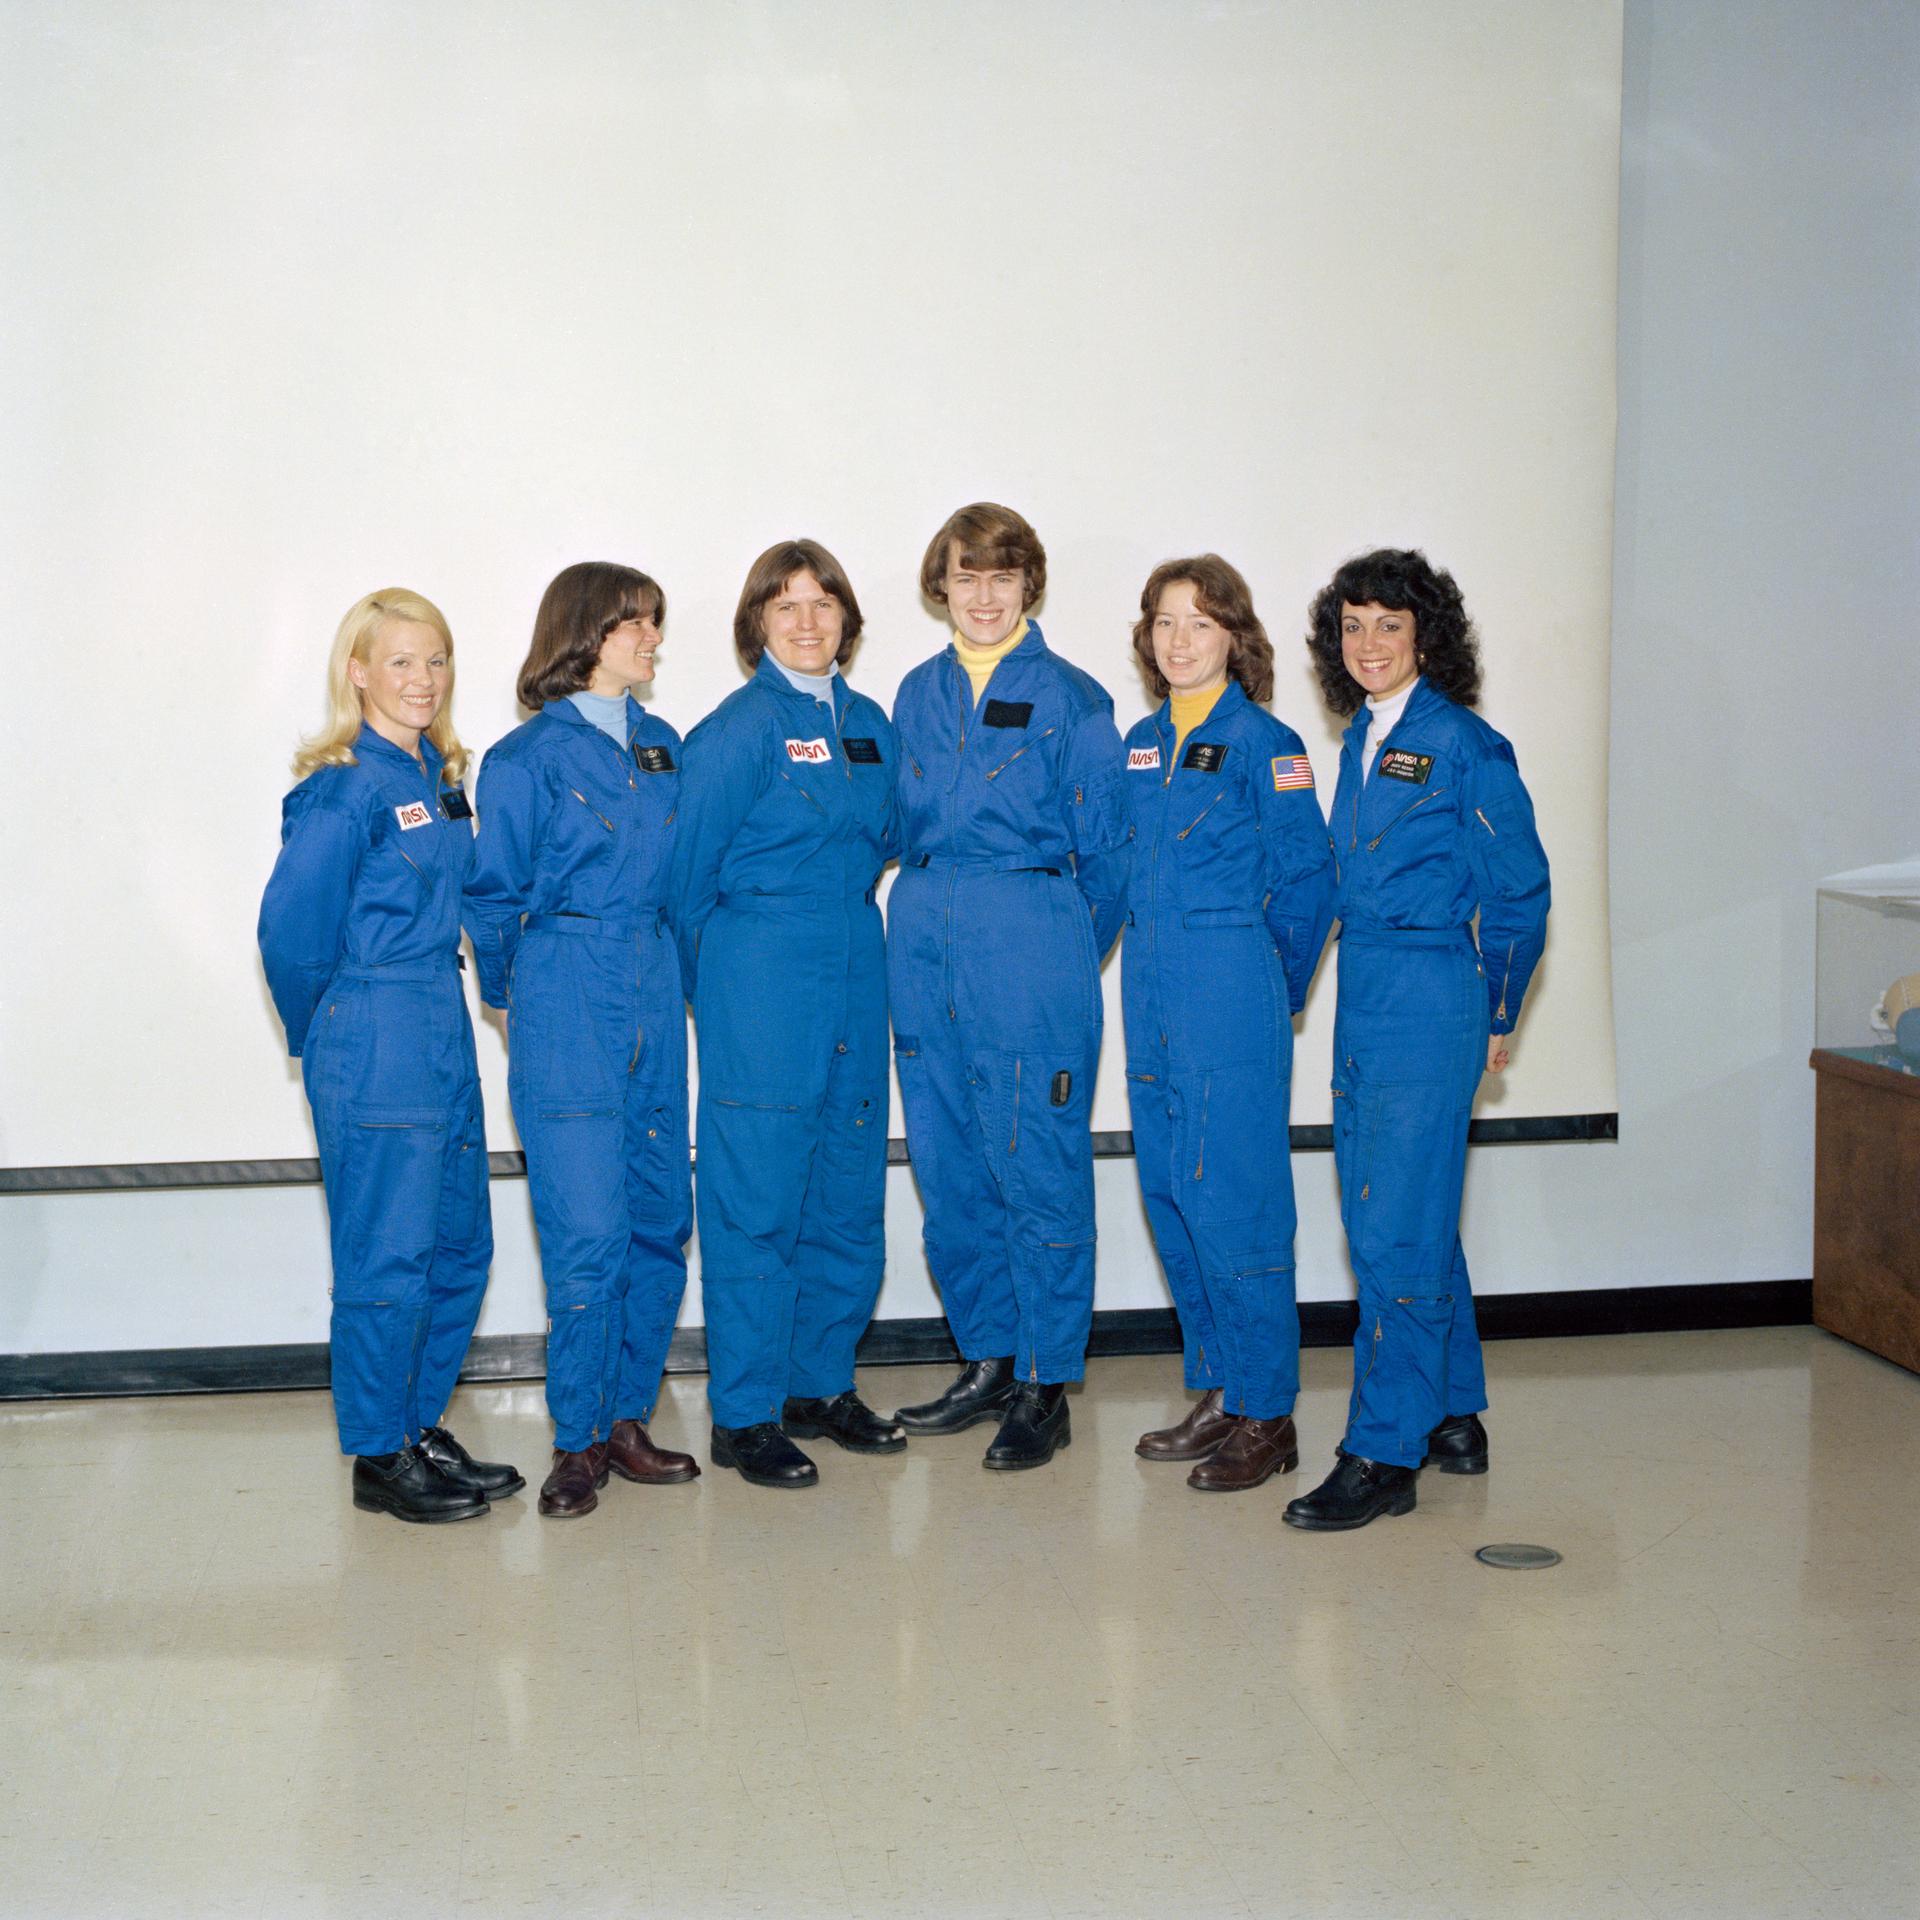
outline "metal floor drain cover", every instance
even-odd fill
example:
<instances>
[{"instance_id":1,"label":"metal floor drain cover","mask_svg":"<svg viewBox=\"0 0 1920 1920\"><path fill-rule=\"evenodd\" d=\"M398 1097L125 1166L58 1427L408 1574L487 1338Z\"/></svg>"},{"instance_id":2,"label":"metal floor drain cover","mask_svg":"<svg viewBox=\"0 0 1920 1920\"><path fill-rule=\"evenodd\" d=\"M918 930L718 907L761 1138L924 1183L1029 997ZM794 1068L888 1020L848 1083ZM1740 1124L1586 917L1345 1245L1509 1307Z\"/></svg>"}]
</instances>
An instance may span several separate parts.
<instances>
[{"instance_id":1,"label":"metal floor drain cover","mask_svg":"<svg viewBox=\"0 0 1920 1920\"><path fill-rule=\"evenodd\" d=\"M1544 1546L1514 1543L1486 1545L1478 1550L1475 1557L1489 1566L1510 1570L1531 1570L1548 1568L1561 1563L1562 1557L1558 1551Z\"/></svg>"}]
</instances>

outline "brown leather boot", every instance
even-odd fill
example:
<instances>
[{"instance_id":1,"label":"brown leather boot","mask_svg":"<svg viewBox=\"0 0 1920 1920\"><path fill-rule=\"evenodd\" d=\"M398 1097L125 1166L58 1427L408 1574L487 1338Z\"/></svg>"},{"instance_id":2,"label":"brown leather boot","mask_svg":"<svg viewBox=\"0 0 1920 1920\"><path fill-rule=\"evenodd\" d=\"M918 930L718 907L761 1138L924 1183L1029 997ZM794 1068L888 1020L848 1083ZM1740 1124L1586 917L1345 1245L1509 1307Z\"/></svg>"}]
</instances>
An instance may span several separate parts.
<instances>
[{"instance_id":1,"label":"brown leather boot","mask_svg":"<svg viewBox=\"0 0 1920 1920\"><path fill-rule=\"evenodd\" d=\"M634 1419L614 1421L606 1445L608 1466L625 1480L642 1484L668 1484L688 1481L697 1477L700 1469L692 1455L661 1448L651 1441L647 1427Z\"/></svg>"},{"instance_id":2,"label":"brown leather boot","mask_svg":"<svg viewBox=\"0 0 1920 1920\"><path fill-rule=\"evenodd\" d=\"M1298 1465L1297 1435L1292 1417L1260 1420L1242 1416L1211 1457L1194 1468L1188 1477L1188 1485L1203 1491L1240 1491L1259 1487L1276 1472L1292 1472Z\"/></svg>"},{"instance_id":3,"label":"brown leather boot","mask_svg":"<svg viewBox=\"0 0 1920 1920\"><path fill-rule=\"evenodd\" d=\"M1206 1392L1185 1418L1175 1426L1142 1434L1136 1445L1136 1454L1153 1461L1188 1462L1209 1458L1238 1423L1238 1417L1222 1411L1223 1388Z\"/></svg>"},{"instance_id":4,"label":"brown leather boot","mask_svg":"<svg viewBox=\"0 0 1920 1920\"><path fill-rule=\"evenodd\" d=\"M597 1492L609 1479L608 1443L599 1442L580 1452L555 1451L551 1470L542 1486L538 1500L538 1511L544 1516L561 1518L580 1517L594 1510L598 1503Z\"/></svg>"}]
</instances>

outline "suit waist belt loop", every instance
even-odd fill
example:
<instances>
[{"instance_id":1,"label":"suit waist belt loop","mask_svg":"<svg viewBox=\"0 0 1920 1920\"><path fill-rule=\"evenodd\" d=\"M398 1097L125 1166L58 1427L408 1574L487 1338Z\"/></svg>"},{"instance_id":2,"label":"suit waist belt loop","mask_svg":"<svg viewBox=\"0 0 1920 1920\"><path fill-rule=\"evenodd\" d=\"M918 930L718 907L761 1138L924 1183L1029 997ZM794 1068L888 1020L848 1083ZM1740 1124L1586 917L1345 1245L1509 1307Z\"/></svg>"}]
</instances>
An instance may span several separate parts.
<instances>
[{"instance_id":1,"label":"suit waist belt loop","mask_svg":"<svg viewBox=\"0 0 1920 1920\"><path fill-rule=\"evenodd\" d=\"M901 862L903 869L955 872L968 875L1031 873L1060 877L1064 870L1058 866L1037 863L1031 854L977 859L925 853L907 855Z\"/></svg>"},{"instance_id":2,"label":"suit waist belt loop","mask_svg":"<svg viewBox=\"0 0 1920 1920\"><path fill-rule=\"evenodd\" d=\"M575 937L601 938L623 942L630 942L641 937L658 935L664 923L664 910L660 909L638 925L569 912L530 914L525 918L523 931L527 933L543 932Z\"/></svg>"},{"instance_id":3,"label":"suit waist belt loop","mask_svg":"<svg viewBox=\"0 0 1920 1920\"><path fill-rule=\"evenodd\" d=\"M1447 929L1399 929L1379 927L1348 927L1343 924L1339 936L1341 943L1364 947L1438 949L1460 946L1476 951L1470 932L1466 927Z\"/></svg>"},{"instance_id":4,"label":"suit waist belt loop","mask_svg":"<svg viewBox=\"0 0 1920 1920\"><path fill-rule=\"evenodd\" d=\"M877 882L862 890L850 891L844 895L806 891L788 891L776 889L751 889L719 894L717 905L736 911L790 912L823 909L843 904L871 904L876 900Z\"/></svg>"},{"instance_id":5,"label":"suit waist belt loop","mask_svg":"<svg viewBox=\"0 0 1920 1920\"><path fill-rule=\"evenodd\" d=\"M441 956L381 965L340 968L334 978L344 980L411 984L435 982L464 970L464 955L454 950Z\"/></svg>"}]
</instances>

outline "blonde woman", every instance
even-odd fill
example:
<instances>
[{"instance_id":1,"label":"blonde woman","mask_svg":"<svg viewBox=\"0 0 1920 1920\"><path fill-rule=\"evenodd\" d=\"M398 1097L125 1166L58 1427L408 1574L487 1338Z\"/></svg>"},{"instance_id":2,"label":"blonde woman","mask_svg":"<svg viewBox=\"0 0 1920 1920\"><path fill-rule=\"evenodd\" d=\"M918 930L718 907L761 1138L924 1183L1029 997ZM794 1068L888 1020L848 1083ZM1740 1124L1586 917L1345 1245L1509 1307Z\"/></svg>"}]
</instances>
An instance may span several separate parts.
<instances>
[{"instance_id":1,"label":"blonde woman","mask_svg":"<svg viewBox=\"0 0 1920 1920\"><path fill-rule=\"evenodd\" d=\"M330 1220L332 1384L341 1450L353 1458L353 1504L417 1523L471 1519L526 1483L511 1466L475 1462L440 1423L478 1316L492 1251L483 1119L472 1034L458 970L462 887L472 856L472 810L460 782L468 757L452 729L453 643L445 618L427 599L401 588L361 598L340 623L329 664L330 722L294 759L298 784L284 801L282 847L262 903L258 933L267 979L311 1103Z\"/></svg>"}]
</instances>

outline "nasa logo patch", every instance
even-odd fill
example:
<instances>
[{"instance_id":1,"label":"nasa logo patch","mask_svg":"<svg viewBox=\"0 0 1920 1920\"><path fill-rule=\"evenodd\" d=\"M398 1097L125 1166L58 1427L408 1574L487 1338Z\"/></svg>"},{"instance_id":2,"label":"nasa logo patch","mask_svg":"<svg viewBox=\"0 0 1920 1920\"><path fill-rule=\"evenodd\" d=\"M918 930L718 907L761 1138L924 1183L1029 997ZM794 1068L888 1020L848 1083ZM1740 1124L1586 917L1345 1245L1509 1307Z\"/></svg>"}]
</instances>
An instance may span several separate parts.
<instances>
[{"instance_id":1,"label":"nasa logo patch","mask_svg":"<svg viewBox=\"0 0 1920 1920\"><path fill-rule=\"evenodd\" d=\"M1127 762L1129 770L1158 770L1161 764L1160 747L1156 746L1130 749Z\"/></svg>"},{"instance_id":2,"label":"nasa logo patch","mask_svg":"<svg viewBox=\"0 0 1920 1920\"><path fill-rule=\"evenodd\" d=\"M416 801L394 806L394 812L402 831L430 826L434 818L433 811L423 802Z\"/></svg>"},{"instance_id":3,"label":"nasa logo patch","mask_svg":"<svg viewBox=\"0 0 1920 1920\"><path fill-rule=\"evenodd\" d=\"M823 763L831 759L827 742L824 737L807 740L789 738L785 742L786 753L790 761L804 764Z\"/></svg>"}]
</instances>

